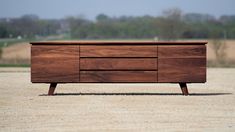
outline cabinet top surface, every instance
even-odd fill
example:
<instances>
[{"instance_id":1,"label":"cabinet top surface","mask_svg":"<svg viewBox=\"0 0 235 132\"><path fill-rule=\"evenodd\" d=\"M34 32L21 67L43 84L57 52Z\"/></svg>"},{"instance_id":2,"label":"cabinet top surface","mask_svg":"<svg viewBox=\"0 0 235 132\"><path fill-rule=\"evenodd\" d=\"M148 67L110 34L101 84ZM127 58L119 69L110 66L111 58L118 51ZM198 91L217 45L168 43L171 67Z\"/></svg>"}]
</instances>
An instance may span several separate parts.
<instances>
[{"instance_id":1,"label":"cabinet top surface","mask_svg":"<svg viewBox=\"0 0 235 132\"><path fill-rule=\"evenodd\" d=\"M101 44L101 45L105 44L110 45L128 45L126 44L135 45L204 45L208 43L205 41L94 41L88 40L86 41L46 41L30 42L30 44L37 45L43 44L44 45L97 45Z\"/></svg>"}]
</instances>

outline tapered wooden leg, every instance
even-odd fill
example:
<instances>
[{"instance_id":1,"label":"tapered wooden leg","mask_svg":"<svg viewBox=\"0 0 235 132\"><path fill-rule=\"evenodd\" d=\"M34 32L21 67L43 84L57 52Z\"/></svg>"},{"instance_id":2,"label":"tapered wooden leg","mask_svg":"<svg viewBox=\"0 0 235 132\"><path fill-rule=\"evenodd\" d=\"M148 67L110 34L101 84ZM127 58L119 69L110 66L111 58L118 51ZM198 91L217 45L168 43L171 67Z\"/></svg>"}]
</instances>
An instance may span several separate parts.
<instances>
[{"instance_id":1,"label":"tapered wooden leg","mask_svg":"<svg viewBox=\"0 0 235 132\"><path fill-rule=\"evenodd\" d=\"M188 96L189 94L186 83L179 83L180 87L181 87L182 93L183 95Z\"/></svg>"},{"instance_id":2,"label":"tapered wooden leg","mask_svg":"<svg viewBox=\"0 0 235 132\"><path fill-rule=\"evenodd\" d=\"M54 92L56 88L57 84L58 83L51 83L49 88L48 95L54 95Z\"/></svg>"}]
</instances>

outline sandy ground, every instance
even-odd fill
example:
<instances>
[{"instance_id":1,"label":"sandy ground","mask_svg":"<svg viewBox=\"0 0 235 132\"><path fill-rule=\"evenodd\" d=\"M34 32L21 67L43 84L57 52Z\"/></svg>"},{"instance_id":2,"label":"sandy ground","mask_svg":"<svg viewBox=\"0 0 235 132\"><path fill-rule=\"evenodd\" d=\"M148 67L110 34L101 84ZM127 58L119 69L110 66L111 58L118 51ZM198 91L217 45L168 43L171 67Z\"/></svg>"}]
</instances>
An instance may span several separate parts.
<instances>
[{"instance_id":1,"label":"sandy ground","mask_svg":"<svg viewBox=\"0 0 235 132\"><path fill-rule=\"evenodd\" d=\"M58 85L56 92L57 96L46 96L48 88L48 84L34 84L30 83L30 76L29 69L24 69L20 68L16 69L4 69L0 68L0 132L17 131L29 132L36 131L89 131L141 131L145 132L152 131L198 131L228 131L235 132L235 69L209 69L207 74L208 82L205 84L188 84L191 96L182 96L179 86L175 84L62 84Z\"/></svg>"}]
</instances>

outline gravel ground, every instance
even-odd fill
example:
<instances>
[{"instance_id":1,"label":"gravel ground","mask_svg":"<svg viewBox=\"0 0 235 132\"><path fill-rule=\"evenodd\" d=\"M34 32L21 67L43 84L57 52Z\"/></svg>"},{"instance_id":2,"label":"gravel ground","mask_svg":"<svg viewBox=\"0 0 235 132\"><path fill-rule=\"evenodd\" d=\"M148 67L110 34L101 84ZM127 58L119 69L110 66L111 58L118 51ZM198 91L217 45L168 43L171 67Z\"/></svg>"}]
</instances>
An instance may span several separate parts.
<instances>
[{"instance_id":1,"label":"gravel ground","mask_svg":"<svg viewBox=\"0 0 235 132\"><path fill-rule=\"evenodd\" d=\"M182 96L179 86L175 84L59 84L56 90L57 96L46 96L49 84L31 84L29 69L21 68L0 68L0 131L6 132L11 131L22 131L26 132L39 131L92 131L144 131L142 132L151 131L204 131L228 131L235 132L235 69L209 68L207 74L207 84L188 84L190 96Z\"/></svg>"}]
</instances>

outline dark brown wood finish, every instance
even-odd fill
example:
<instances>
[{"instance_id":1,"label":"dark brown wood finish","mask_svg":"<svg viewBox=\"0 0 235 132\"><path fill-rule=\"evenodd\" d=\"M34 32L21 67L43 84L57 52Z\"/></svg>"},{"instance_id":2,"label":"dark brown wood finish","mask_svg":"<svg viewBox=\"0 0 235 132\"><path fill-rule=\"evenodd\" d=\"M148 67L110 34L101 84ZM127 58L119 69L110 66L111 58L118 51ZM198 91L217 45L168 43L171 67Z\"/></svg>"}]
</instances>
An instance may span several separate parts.
<instances>
[{"instance_id":1,"label":"dark brown wood finish","mask_svg":"<svg viewBox=\"0 0 235 132\"><path fill-rule=\"evenodd\" d=\"M189 82L193 83L206 82L206 47L203 45L194 45L184 46L178 45L180 46L159 46L158 49L158 68L159 72L158 73L158 82Z\"/></svg>"},{"instance_id":2,"label":"dark brown wood finish","mask_svg":"<svg viewBox=\"0 0 235 132\"><path fill-rule=\"evenodd\" d=\"M182 91L183 95L188 95L188 91L186 83L202 83L206 82L206 42L165 42L143 41L55 41L51 42L33 42L31 48L31 81L34 83L49 83L51 84L47 95L53 95L56 87L57 83L67 83L71 82L94 83L104 82L111 83L125 83L129 82L140 83L152 83L156 82L167 83L179 83Z\"/></svg>"},{"instance_id":3,"label":"dark brown wood finish","mask_svg":"<svg viewBox=\"0 0 235 132\"><path fill-rule=\"evenodd\" d=\"M64 46L48 45L32 45L31 50L31 81L35 83L40 83L38 82L47 83L57 83L61 82L65 83L70 82L79 82L79 46L71 45Z\"/></svg>"},{"instance_id":4,"label":"dark brown wood finish","mask_svg":"<svg viewBox=\"0 0 235 132\"><path fill-rule=\"evenodd\" d=\"M48 95L54 95L54 92L56 88L57 84L58 83L51 83L49 88Z\"/></svg>"},{"instance_id":5,"label":"dark brown wood finish","mask_svg":"<svg viewBox=\"0 0 235 132\"><path fill-rule=\"evenodd\" d=\"M206 46L204 45L169 45L165 46L159 45L158 48L159 48L158 52L158 56L161 58L205 58L206 56Z\"/></svg>"},{"instance_id":6,"label":"dark brown wood finish","mask_svg":"<svg viewBox=\"0 0 235 132\"><path fill-rule=\"evenodd\" d=\"M208 42L202 41L201 42L195 41L145 41L147 40L140 41L142 40L134 41L130 40L122 41L117 41L111 40L113 41L109 41L99 40L101 41L93 40L89 40L85 41L47 41L31 42L31 44L36 45L204 45Z\"/></svg>"},{"instance_id":7,"label":"dark brown wood finish","mask_svg":"<svg viewBox=\"0 0 235 132\"><path fill-rule=\"evenodd\" d=\"M96 46L96 45L89 46L81 45L80 48L80 57L157 57L157 46L142 46L144 45L139 46L133 45L135 46L119 46L115 45L111 46L103 45Z\"/></svg>"},{"instance_id":8,"label":"dark brown wood finish","mask_svg":"<svg viewBox=\"0 0 235 132\"><path fill-rule=\"evenodd\" d=\"M173 82L177 83L178 82L184 82L195 83L206 82L206 62L205 58L159 58L158 61L159 61L158 66L158 82L168 83L170 82L174 83Z\"/></svg>"},{"instance_id":9,"label":"dark brown wood finish","mask_svg":"<svg viewBox=\"0 0 235 132\"><path fill-rule=\"evenodd\" d=\"M80 61L80 70L157 70L157 58L81 58Z\"/></svg>"},{"instance_id":10,"label":"dark brown wood finish","mask_svg":"<svg viewBox=\"0 0 235 132\"><path fill-rule=\"evenodd\" d=\"M80 71L80 82L157 82L157 71Z\"/></svg>"},{"instance_id":11,"label":"dark brown wood finish","mask_svg":"<svg viewBox=\"0 0 235 132\"><path fill-rule=\"evenodd\" d=\"M188 90L187 85L186 83L179 83L180 87L181 87L182 93L183 95L188 96L189 94Z\"/></svg>"}]
</instances>

